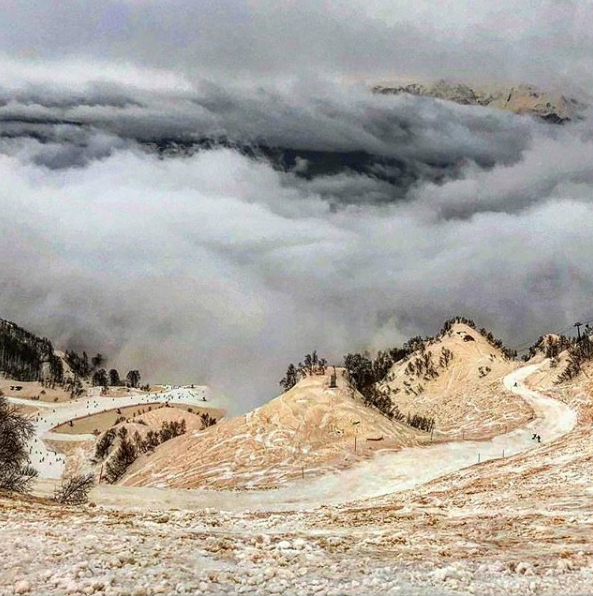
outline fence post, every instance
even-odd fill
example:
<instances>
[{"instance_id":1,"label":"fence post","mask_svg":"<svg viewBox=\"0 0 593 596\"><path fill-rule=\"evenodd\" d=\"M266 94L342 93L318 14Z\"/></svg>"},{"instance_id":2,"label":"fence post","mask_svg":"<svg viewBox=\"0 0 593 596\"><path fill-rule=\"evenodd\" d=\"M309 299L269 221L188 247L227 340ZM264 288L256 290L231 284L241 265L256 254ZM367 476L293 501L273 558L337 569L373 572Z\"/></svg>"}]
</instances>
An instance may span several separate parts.
<instances>
[{"instance_id":1,"label":"fence post","mask_svg":"<svg viewBox=\"0 0 593 596\"><path fill-rule=\"evenodd\" d=\"M478 453L478 463L480 463L480 453Z\"/></svg>"}]
</instances>

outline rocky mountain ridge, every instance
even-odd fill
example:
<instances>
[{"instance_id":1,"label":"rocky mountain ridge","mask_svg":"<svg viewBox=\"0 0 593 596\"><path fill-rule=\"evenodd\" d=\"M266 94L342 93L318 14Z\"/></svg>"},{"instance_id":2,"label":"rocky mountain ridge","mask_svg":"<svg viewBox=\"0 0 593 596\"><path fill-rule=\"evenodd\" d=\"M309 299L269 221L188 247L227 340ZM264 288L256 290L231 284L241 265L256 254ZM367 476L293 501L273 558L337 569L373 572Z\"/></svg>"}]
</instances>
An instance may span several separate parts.
<instances>
[{"instance_id":1,"label":"rocky mountain ridge","mask_svg":"<svg viewBox=\"0 0 593 596\"><path fill-rule=\"evenodd\" d=\"M463 105L475 105L510 111L519 114L533 115L553 123L562 123L576 119L586 106L586 104L574 98L568 97L561 93L542 90L532 85L524 84L513 86L502 86L487 88L449 81L442 79L433 83L420 83L416 82L402 85L382 84L375 85L372 89L374 93L388 95L408 94L450 101Z\"/></svg>"}]
</instances>

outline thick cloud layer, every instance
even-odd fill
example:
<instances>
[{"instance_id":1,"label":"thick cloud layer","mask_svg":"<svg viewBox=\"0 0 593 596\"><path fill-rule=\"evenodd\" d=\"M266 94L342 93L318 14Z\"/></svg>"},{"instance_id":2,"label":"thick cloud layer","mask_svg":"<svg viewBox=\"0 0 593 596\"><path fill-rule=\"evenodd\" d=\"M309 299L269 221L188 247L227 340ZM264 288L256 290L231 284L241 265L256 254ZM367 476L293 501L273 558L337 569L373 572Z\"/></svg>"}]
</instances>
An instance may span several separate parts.
<instances>
[{"instance_id":1,"label":"thick cloud layer","mask_svg":"<svg viewBox=\"0 0 593 596\"><path fill-rule=\"evenodd\" d=\"M532 83L570 94L593 87L592 4L583 0L543 0L518 6L516 2L409 2L388 0L303 0L278 3L271 0L122 0L59 2L4 0L0 14L0 315L56 339L63 346L101 350L123 369L138 365L150 381L207 382L233 399L238 411L272 397L286 364L315 348L333 360L350 350L386 346L417 334L435 333L444 319L456 314L471 316L513 344L593 315L590 300L593 282L592 242L593 138L590 119L558 127L508 113L421 98L370 95L367 83L400 78L441 78Z\"/></svg>"},{"instance_id":2,"label":"thick cloud layer","mask_svg":"<svg viewBox=\"0 0 593 596\"><path fill-rule=\"evenodd\" d=\"M518 343L590 313L593 287L593 208L592 136L588 120L556 128L526 117L412 97L379 98L352 91L322 95L222 92L218 87L196 95L97 89L94 95L59 92L50 99L25 88L0 108L5 136L0 143L0 178L2 315L57 339L62 345L97 347L124 368L138 364L150 379L209 383L232 398L239 411L271 397L286 364L313 348L336 360L349 350L388 346L416 334L434 333L445 318L460 313L491 327L511 343ZM297 170L309 167L300 161L296 170L274 168L264 157L250 157L235 148L203 147L177 155L162 154L144 142L164 133L189 139L218 134L229 140L325 151L366 151L380 170L386 157L399 160L414 172L416 178L404 188L375 175L345 169L333 175L304 176Z\"/></svg>"}]
</instances>

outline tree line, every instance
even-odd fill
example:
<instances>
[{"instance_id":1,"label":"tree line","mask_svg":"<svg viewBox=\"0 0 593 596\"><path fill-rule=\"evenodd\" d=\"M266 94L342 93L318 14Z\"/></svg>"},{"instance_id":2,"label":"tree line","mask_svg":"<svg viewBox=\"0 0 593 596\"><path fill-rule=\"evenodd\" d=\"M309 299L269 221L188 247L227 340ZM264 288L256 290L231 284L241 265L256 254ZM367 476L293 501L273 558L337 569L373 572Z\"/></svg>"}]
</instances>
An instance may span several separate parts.
<instances>
[{"instance_id":1,"label":"tree line","mask_svg":"<svg viewBox=\"0 0 593 596\"><path fill-rule=\"evenodd\" d=\"M503 341L494 337L492 332L483 327L478 329L476 323L471 319L460 316L456 316L446 321L440 331L439 336L443 336L457 323L462 323L477 331L481 335L494 347L500 350L504 356L506 358L510 360L517 357L517 351L504 345Z\"/></svg>"},{"instance_id":2,"label":"tree line","mask_svg":"<svg viewBox=\"0 0 593 596\"><path fill-rule=\"evenodd\" d=\"M64 373L61 359L54 354L54 349L50 340L46 338L41 338L25 330L14 323L0 319L0 371L10 378L24 382L31 381L40 381L49 386L62 383Z\"/></svg>"},{"instance_id":3,"label":"tree line","mask_svg":"<svg viewBox=\"0 0 593 596\"><path fill-rule=\"evenodd\" d=\"M79 354L73 350L67 350L65 354L65 359L75 376L83 379L90 378L92 386L112 387L123 386L136 388L140 386L141 375L138 370L130 370L126 375L125 380L122 380L117 369L112 368L108 371L101 366L106 362L106 358L100 353L98 353L90 359L85 351Z\"/></svg>"},{"instance_id":4,"label":"tree line","mask_svg":"<svg viewBox=\"0 0 593 596\"><path fill-rule=\"evenodd\" d=\"M309 376L325 374L327 366L327 359L319 357L316 351L305 355L303 362L299 362L296 367L292 362L288 367L285 376L279 382L280 385L286 392L296 385L299 380Z\"/></svg>"},{"instance_id":5,"label":"tree line","mask_svg":"<svg viewBox=\"0 0 593 596\"><path fill-rule=\"evenodd\" d=\"M66 350L64 359L71 373L67 375L61 358L55 354L54 346L49 339L39 337L12 322L0 319L0 372L9 378L24 382L40 382L47 387L62 386L74 398L84 393L82 381L89 380L93 386L126 386L136 388L140 387L141 377L140 371L133 369L122 380L117 369L111 368L108 372L103 366L107 359L100 352L90 358L85 350L80 354L73 349Z\"/></svg>"},{"instance_id":6,"label":"tree line","mask_svg":"<svg viewBox=\"0 0 593 596\"><path fill-rule=\"evenodd\" d=\"M138 370L131 370L126 374L125 381L121 379L118 371L114 367L107 372L104 368L102 368L95 371L92 376L91 380L92 386L100 386L106 388L110 386L114 387L121 386L136 388L140 387L141 375Z\"/></svg>"}]
</instances>

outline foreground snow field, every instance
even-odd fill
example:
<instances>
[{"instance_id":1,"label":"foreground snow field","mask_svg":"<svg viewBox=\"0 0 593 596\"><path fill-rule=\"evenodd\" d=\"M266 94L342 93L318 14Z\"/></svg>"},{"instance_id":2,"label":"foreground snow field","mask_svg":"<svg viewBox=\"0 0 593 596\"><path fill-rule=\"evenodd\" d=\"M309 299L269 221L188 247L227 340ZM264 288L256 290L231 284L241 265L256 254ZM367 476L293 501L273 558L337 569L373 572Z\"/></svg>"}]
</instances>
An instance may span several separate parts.
<instances>
[{"instance_id":1,"label":"foreground snow field","mask_svg":"<svg viewBox=\"0 0 593 596\"><path fill-rule=\"evenodd\" d=\"M465 534L463 527L468 511L459 518L459 508L448 514L397 512L397 524L390 526L376 514L369 517L367 527L339 527L339 519L349 513L337 507L318 512L292 513L282 516L255 514L232 515L208 510L126 513L97 507L75 512L24 504L6 511L4 500L0 505L3 521L1 593L64 594L232 594L341 595L406 594L439 596L445 594L590 594L593 571L585 554L567 558L552 553L541 563L522 553L519 561L485 552L485 541ZM326 528L328 518L335 517L334 525ZM321 529L310 529L319 522ZM547 522L541 515L537 522Z\"/></svg>"}]
</instances>

